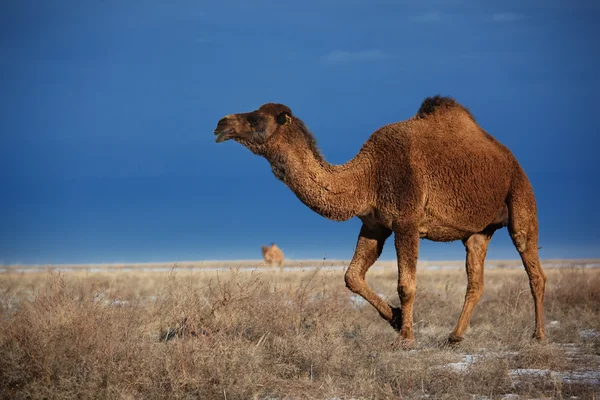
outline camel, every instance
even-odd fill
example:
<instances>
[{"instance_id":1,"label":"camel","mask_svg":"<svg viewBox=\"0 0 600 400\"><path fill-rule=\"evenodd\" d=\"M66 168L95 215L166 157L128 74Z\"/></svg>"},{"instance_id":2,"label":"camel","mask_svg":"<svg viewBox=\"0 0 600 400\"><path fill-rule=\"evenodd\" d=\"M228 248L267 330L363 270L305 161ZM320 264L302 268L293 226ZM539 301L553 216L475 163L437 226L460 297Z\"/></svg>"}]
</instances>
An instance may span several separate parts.
<instances>
[{"instance_id":1,"label":"camel","mask_svg":"<svg viewBox=\"0 0 600 400\"><path fill-rule=\"evenodd\" d=\"M283 251L274 243L269 246L262 246L262 252L265 263L269 265L277 265L281 270L283 269L284 255Z\"/></svg>"},{"instance_id":2,"label":"camel","mask_svg":"<svg viewBox=\"0 0 600 400\"><path fill-rule=\"evenodd\" d=\"M519 253L528 276L534 305L535 323L533 339L545 340L543 305L546 277L538 257L538 227L536 203L532 187L524 171L510 150L481 128L470 111L452 98L438 95L424 99L416 114L406 120L386 125L372 133L356 156L343 165L331 165L321 155L314 138L302 120L294 116L290 108L283 104L267 103L255 111L227 115L219 121L214 132L217 144L232 139L269 161L274 175L291 189L302 202L314 211L331 220L344 221L356 216L363 222L353 257L345 273L346 288L366 299L398 333L395 343L405 347L412 347L415 342L413 331L413 306L416 289L416 270L420 239L445 242L461 240L466 249L467 290L459 320L446 341L452 343L462 342L472 314L484 290L483 267L489 242L496 230L507 226L513 243ZM381 254L385 241L393 233L397 258L399 307L393 307L377 295L366 283L365 274Z\"/></svg>"}]
</instances>

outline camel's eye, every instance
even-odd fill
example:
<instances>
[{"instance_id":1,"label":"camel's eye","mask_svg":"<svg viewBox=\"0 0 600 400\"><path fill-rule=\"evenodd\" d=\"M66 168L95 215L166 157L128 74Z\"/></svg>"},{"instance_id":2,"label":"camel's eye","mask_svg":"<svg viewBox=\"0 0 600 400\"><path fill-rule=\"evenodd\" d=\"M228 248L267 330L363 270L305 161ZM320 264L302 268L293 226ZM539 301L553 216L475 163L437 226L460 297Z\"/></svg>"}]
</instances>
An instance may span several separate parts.
<instances>
[{"instance_id":1,"label":"camel's eye","mask_svg":"<svg viewBox=\"0 0 600 400\"><path fill-rule=\"evenodd\" d=\"M252 127L256 127L260 121L260 116L254 115L253 116L252 114L248 116L248 120L250 124Z\"/></svg>"}]
</instances>

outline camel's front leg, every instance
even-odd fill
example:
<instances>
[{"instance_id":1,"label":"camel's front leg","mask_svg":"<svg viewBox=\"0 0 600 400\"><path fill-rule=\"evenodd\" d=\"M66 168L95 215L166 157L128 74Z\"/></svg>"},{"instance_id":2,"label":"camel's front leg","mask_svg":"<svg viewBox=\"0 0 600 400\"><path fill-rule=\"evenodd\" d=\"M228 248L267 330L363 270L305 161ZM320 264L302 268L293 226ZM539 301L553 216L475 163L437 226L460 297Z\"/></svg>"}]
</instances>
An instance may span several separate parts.
<instances>
[{"instance_id":1,"label":"camel's front leg","mask_svg":"<svg viewBox=\"0 0 600 400\"><path fill-rule=\"evenodd\" d=\"M369 288L365 280L365 276L367 271L379 257L381 253L386 239L390 236L391 232L389 229L382 227L370 228L363 224L359 236L354 255L345 274L345 278L346 286L353 292L359 295L375 307L381 316L389 322L393 323L395 313L390 305Z\"/></svg>"},{"instance_id":2,"label":"camel's front leg","mask_svg":"<svg viewBox=\"0 0 600 400\"><path fill-rule=\"evenodd\" d=\"M405 347L414 345L413 322L413 305L416 289L416 269L419 247L419 235L418 230L408 229L395 232L395 243L397 255L399 275L398 280L398 292L401 303L401 324L399 336L399 343Z\"/></svg>"}]
</instances>

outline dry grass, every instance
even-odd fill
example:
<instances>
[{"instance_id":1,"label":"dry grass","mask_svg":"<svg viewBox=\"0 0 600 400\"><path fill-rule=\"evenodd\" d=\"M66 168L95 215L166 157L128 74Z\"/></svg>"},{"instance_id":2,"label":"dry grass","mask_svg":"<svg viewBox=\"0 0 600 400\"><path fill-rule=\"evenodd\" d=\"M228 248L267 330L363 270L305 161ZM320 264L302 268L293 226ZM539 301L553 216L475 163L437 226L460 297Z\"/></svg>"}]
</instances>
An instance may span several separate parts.
<instances>
[{"instance_id":1,"label":"dry grass","mask_svg":"<svg viewBox=\"0 0 600 400\"><path fill-rule=\"evenodd\" d=\"M391 345L396 335L371 306L350 295L340 271L270 272L216 272L126 273L5 273L0 276L0 392L2 398L108 398L112 399L195 398L221 399L348 398L380 399L501 397L515 393L523 398L540 397L565 398L598 398L600 394L600 365L600 269L572 269L548 270L546 309L549 339L547 344L532 343L533 313L527 279L523 270L499 269L486 271L486 291L474 314L466 340L456 347L448 348L442 344L456 322L467 282L463 271L420 271L415 308L416 350L409 351L394 350ZM397 305L394 268L369 273L369 285ZM170 329L178 327L185 317L188 323L171 341L161 340Z\"/></svg>"}]
</instances>

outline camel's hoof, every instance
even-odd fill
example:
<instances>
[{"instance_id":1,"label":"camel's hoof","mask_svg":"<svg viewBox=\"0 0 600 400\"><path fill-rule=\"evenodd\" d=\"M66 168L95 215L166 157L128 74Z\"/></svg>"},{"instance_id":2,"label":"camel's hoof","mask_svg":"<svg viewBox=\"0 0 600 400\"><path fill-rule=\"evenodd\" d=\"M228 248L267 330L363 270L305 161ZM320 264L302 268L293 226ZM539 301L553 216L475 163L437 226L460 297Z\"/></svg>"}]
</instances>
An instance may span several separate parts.
<instances>
[{"instance_id":1,"label":"camel's hoof","mask_svg":"<svg viewBox=\"0 0 600 400\"><path fill-rule=\"evenodd\" d=\"M414 349L416 347L416 343L414 339L399 339L394 341L391 345L392 348L396 350L403 350L405 351Z\"/></svg>"},{"instance_id":2,"label":"camel's hoof","mask_svg":"<svg viewBox=\"0 0 600 400\"><path fill-rule=\"evenodd\" d=\"M464 340L464 337L462 337L456 336L452 334L448 337L447 342L447 344L450 345L456 345Z\"/></svg>"},{"instance_id":3,"label":"camel's hoof","mask_svg":"<svg viewBox=\"0 0 600 400\"><path fill-rule=\"evenodd\" d=\"M416 347L416 342L413 336L411 335L407 337L403 337L402 334L399 334L396 339L392 344L392 347L395 349L404 350L408 350L412 349Z\"/></svg>"},{"instance_id":4,"label":"camel's hoof","mask_svg":"<svg viewBox=\"0 0 600 400\"><path fill-rule=\"evenodd\" d=\"M397 307L393 307L392 310L392 318L389 322L392 327L395 331L400 332L400 331L402 327L402 316L401 309Z\"/></svg>"},{"instance_id":5,"label":"camel's hoof","mask_svg":"<svg viewBox=\"0 0 600 400\"><path fill-rule=\"evenodd\" d=\"M545 334L543 333L541 334L535 333L532 335L532 339L533 339L540 343L544 343L547 342L547 339Z\"/></svg>"}]
</instances>

